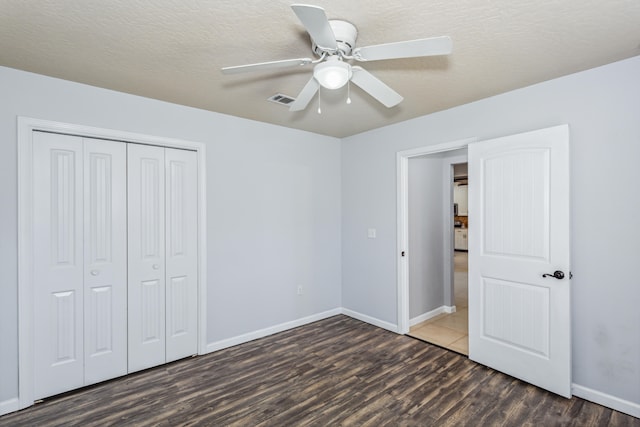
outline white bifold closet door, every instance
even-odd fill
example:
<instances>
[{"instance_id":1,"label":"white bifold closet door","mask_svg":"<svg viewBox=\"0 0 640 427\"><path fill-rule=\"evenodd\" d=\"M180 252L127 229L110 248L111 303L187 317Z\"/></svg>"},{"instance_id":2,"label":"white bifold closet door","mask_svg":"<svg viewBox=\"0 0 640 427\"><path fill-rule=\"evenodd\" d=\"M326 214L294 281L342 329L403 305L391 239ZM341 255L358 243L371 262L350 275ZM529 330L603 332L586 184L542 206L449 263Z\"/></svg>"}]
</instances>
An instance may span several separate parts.
<instances>
[{"instance_id":1,"label":"white bifold closet door","mask_svg":"<svg viewBox=\"0 0 640 427\"><path fill-rule=\"evenodd\" d=\"M33 132L34 208L33 216L34 262L34 397L37 399L70 390L127 373L127 330L126 315L127 297L126 220L126 149L125 143L86 139L74 136Z\"/></svg>"},{"instance_id":2,"label":"white bifold closet door","mask_svg":"<svg viewBox=\"0 0 640 427\"><path fill-rule=\"evenodd\" d=\"M128 223L129 237L128 242L129 358L129 373L192 355L197 353L197 184L197 153L184 150L128 144Z\"/></svg>"},{"instance_id":3,"label":"white bifold closet door","mask_svg":"<svg viewBox=\"0 0 640 427\"><path fill-rule=\"evenodd\" d=\"M34 398L39 399L192 355L197 353L198 320L197 215L197 153L190 151L40 132L33 132L33 199Z\"/></svg>"}]
</instances>

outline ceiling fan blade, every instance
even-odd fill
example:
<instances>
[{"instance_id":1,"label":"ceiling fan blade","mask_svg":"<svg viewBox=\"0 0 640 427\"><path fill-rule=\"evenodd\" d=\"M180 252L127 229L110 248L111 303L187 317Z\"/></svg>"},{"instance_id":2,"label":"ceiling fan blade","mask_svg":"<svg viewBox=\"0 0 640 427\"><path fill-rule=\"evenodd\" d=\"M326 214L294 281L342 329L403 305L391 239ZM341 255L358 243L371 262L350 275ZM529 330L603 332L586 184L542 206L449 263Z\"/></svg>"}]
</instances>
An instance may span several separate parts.
<instances>
[{"instance_id":1,"label":"ceiling fan blade","mask_svg":"<svg viewBox=\"0 0 640 427\"><path fill-rule=\"evenodd\" d=\"M351 82L358 86L370 95L389 108L393 107L400 103L404 98L370 73L358 66L352 66L352 75Z\"/></svg>"},{"instance_id":2,"label":"ceiling fan blade","mask_svg":"<svg viewBox=\"0 0 640 427\"><path fill-rule=\"evenodd\" d=\"M332 50L336 50L338 46L337 45L336 39L325 12L323 8L317 6L301 4L293 4L291 7L300 20L315 43L318 47Z\"/></svg>"},{"instance_id":3,"label":"ceiling fan blade","mask_svg":"<svg viewBox=\"0 0 640 427\"><path fill-rule=\"evenodd\" d=\"M428 56L443 55L449 55L452 51L452 41L450 37L446 36L437 37L383 44L363 47L354 49L352 56L359 61L367 61Z\"/></svg>"},{"instance_id":4,"label":"ceiling fan blade","mask_svg":"<svg viewBox=\"0 0 640 427\"><path fill-rule=\"evenodd\" d=\"M315 95L319 89L319 85L317 81L312 77L307 83L299 94L295 101L290 105L290 111L300 111L305 109L311 100Z\"/></svg>"},{"instance_id":5,"label":"ceiling fan blade","mask_svg":"<svg viewBox=\"0 0 640 427\"><path fill-rule=\"evenodd\" d=\"M293 59L250 64L238 66L225 67L221 69L223 74L234 74L246 72L267 70L307 65L312 63L312 59L308 58L301 58L297 59Z\"/></svg>"}]
</instances>

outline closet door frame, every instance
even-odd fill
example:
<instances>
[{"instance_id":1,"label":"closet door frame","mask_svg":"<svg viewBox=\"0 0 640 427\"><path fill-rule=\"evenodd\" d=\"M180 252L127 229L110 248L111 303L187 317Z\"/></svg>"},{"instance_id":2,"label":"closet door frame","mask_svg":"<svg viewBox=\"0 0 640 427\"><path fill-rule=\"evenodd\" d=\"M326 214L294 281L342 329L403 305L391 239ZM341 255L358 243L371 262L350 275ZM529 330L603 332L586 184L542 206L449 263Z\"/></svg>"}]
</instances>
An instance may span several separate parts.
<instances>
[{"instance_id":1,"label":"closet door frame","mask_svg":"<svg viewBox=\"0 0 640 427\"><path fill-rule=\"evenodd\" d=\"M33 167L33 133L37 131L72 135L87 138L91 138L191 150L197 152L198 178L198 299L198 354L205 354L207 342L206 337L207 302L206 289L207 258L206 237L206 148L204 143L141 134L31 118L27 117L17 117L18 183L18 322L19 410L34 404L34 347L33 300L34 296L33 281L33 258L35 241L33 243L33 206L34 190Z\"/></svg>"}]
</instances>

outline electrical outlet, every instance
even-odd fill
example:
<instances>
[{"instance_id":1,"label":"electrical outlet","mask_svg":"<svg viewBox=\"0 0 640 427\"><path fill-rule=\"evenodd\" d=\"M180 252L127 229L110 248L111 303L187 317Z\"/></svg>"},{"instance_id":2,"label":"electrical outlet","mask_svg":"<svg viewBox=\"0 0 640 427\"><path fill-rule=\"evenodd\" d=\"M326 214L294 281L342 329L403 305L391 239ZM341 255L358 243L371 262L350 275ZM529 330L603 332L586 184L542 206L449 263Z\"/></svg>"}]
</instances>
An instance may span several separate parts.
<instances>
[{"instance_id":1,"label":"electrical outlet","mask_svg":"<svg viewBox=\"0 0 640 427\"><path fill-rule=\"evenodd\" d=\"M297 293L298 295L302 295L303 293L303 288L302 286L298 286L297 289Z\"/></svg>"}]
</instances>

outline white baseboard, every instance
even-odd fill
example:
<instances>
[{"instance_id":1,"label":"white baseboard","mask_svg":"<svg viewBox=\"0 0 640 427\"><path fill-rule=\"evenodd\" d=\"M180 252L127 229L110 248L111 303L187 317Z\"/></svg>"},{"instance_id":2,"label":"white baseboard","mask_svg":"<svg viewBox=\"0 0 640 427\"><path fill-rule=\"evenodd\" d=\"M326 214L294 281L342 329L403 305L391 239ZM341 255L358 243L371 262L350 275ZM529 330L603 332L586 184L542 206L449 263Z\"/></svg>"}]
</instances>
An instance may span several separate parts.
<instances>
[{"instance_id":1,"label":"white baseboard","mask_svg":"<svg viewBox=\"0 0 640 427\"><path fill-rule=\"evenodd\" d=\"M397 325L369 316L350 310L342 308L337 308L303 318L262 329L241 335L210 343L206 347L205 354L220 350L261 338L310 323L328 318L336 315L343 314L356 319L393 332L397 332Z\"/></svg>"},{"instance_id":2,"label":"white baseboard","mask_svg":"<svg viewBox=\"0 0 640 427\"><path fill-rule=\"evenodd\" d=\"M397 333L398 329L397 325L366 315L348 309L342 308L342 314L343 314L356 319L390 331Z\"/></svg>"},{"instance_id":3,"label":"white baseboard","mask_svg":"<svg viewBox=\"0 0 640 427\"><path fill-rule=\"evenodd\" d=\"M596 403L640 419L640 404L618 398L574 383L572 386L572 394L577 397Z\"/></svg>"},{"instance_id":4,"label":"white baseboard","mask_svg":"<svg viewBox=\"0 0 640 427\"><path fill-rule=\"evenodd\" d=\"M421 323L434 317L440 314L445 313L450 314L456 312L456 306L442 306L435 309L413 318L411 318L409 323L411 327L417 324Z\"/></svg>"},{"instance_id":5,"label":"white baseboard","mask_svg":"<svg viewBox=\"0 0 640 427\"><path fill-rule=\"evenodd\" d=\"M206 353L210 353L219 350L237 345L284 331L310 323L328 318L337 315L342 314L342 308L337 308L309 316L269 327L241 335L207 344L206 349Z\"/></svg>"},{"instance_id":6,"label":"white baseboard","mask_svg":"<svg viewBox=\"0 0 640 427\"><path fill-rule=\"evenodd\" d=\"M0 401L0 415L9 414L7 413L18 411L20 408L19 403L19 399L17 398L14 398L3 401Z\"/></svg>"}]
</instances>

